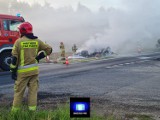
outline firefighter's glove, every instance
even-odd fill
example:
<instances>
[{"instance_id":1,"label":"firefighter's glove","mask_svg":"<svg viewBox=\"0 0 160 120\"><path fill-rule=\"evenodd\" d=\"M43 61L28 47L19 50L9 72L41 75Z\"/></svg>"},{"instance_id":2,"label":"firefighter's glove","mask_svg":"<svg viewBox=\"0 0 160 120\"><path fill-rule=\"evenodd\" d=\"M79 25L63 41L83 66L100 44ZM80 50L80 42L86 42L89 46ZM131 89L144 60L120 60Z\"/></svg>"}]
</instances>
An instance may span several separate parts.
<instances>
[{"instance_id":1,"label":"firefighter's glove","mask_svg":"<svg viewBox=\"0 0 160 120\"><path fill-rule=\"evenodd\" d=\"M47 56L45 52L44 51L39 54L38 55L35 59L36 59L39 64L39 60L40 60Z\"/></svg>"},{"instance_id":2,"label":"firefighter's glove","mask_svg":"<svg viewBox=\"0 0 160 120\"><path fill-rule=\"evenodd\" d=\"M12 64L10 64L11 77L13 80L17 80L17 67Z\"/></svg>"}]
</instances>

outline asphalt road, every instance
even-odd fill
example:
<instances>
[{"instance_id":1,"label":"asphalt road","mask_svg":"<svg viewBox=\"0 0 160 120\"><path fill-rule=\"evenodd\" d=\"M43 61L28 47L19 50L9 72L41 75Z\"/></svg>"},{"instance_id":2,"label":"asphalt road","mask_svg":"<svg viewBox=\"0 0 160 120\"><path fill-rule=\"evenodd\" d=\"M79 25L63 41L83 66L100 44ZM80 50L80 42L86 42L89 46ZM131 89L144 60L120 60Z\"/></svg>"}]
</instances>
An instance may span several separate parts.
<instances>
[{"instance_id":1,"label":"asphalt road","mask_svg":"<svg viewBox=\"0 0 160 120\"><path fill-rule=\"evenodd\" d=\"M45 92L49 95L55 95L59 97L66 96L79 96L83 97L85 96L89 97L95 101L98 101L101 106L104 110L104 106L118 108L136 112L140 112L139 111L148 113L159 114L160 108L160 86L159 88L160 82L160 61L155 59L160 57L160 53L155 53L153 54L138 56L122 57L105 60L96 61L84 63L80 63L67 65L53 64L52 63L40 64L40 85L39 92L44 94ZM12 98L13 92L13 82L10 78L10 76L8 72L4 73L0 73L0 94L8 97L8 98Z\"/></svg>"}]
</instances>

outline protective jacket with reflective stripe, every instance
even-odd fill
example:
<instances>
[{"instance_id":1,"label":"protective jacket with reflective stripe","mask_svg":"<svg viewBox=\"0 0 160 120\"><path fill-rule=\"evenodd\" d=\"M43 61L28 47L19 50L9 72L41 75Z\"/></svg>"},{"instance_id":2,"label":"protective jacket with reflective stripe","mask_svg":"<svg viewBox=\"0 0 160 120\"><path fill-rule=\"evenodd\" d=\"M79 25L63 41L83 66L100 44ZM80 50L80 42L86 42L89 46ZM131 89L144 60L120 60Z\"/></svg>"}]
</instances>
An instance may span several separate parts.
<instances>
[{"instance_id":1,"label":"protective jacket with reflective stripe","mask_svg":"<svg viewBox=\"0 0 160 120\"><path fill-rule=\"evenodd\" d=\"M18 61L17 60L18 71L18 75L29 76L34 75L39 73L38 67L36 59L35 59L39 51L40 51L44 50L48 56L51 52L52 48L48 45L42 42L41 40L37 39L30 39L24 36L21 38L20 38L16 41L12 50L12 56L15 56L16 57Z\"/></svg>"}]
</instances>

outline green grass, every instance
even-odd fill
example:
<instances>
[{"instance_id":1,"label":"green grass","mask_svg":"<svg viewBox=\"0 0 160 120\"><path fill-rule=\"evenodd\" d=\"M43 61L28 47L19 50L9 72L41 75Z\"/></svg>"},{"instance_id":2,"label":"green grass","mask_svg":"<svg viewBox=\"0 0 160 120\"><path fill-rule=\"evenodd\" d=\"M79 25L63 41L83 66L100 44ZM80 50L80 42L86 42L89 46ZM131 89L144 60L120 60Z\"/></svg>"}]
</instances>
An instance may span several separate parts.
<instances>
[{"instance_id":1,"label":"green grass","mask_svg":"<svg viewBox=\"0 0 160 120\"><path fill-rule=\"evenodd\" d=\"M137 115L139 114L135 115L137 114L133 114L131 115L126 115L126 117L131 119L136 118L139 120L153 120L155 119L151 118L151 116L145 115Z\"/></svg>"},{"instance_id":2,"label":"green grass","mask_svg":"<svg viewBox=\"0 0 160 120\"><path fill-rule=\"evenodd\" d=\"M70 113L69 106L67 105L64 106L60 106L55 110L38 110L34 112L29 111L28 112L26 107L24 107L19 111L15 113L14 113L9 110L6 109L8 108L0 108L0 120L84 120L88 119L86 118L73 118L71 119L70 117ZM94 114L91 118L87 118L90 120L106 120L102 118L104 117L97 116Z\"/></svg>"},{"instance_id":3,"label":"green grass","mask_svg":"<svg viewBox=\"0 0 160 120\"><path fill-rule=\"evenodd\" d=\"M13 113L8 109L6 107L0 108L0 120L155 120L150 117L151 116L143 115L129 114L125 115L125 118L120 116L118 116L111 114L106 116L100 116L95 113L95 111L91 111L91 117L89 118L70 118L70 114L69 105L64 105L66 106L60 106L55 110L38 110L34 112L28 111L26 106L21 109L21 111L16 112L18 113Z\"/></svg>"}]
</instances>

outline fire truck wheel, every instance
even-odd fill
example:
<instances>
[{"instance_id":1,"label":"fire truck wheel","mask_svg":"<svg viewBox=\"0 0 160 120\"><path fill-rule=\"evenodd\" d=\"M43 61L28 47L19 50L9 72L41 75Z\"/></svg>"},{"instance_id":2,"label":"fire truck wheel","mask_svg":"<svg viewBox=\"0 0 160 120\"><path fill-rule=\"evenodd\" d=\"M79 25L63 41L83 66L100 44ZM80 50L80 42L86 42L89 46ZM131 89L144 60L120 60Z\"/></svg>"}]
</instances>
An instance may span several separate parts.
<instances>
[{"instance_id":1,"label":"fire truck wheel","mask_svg":"<svg viewBox=\"0 0 160 120\"><path fill-rule=\"evenodd\" d=\"M2 52L4 53L0 54L0 68L5 71L9 71L10 69L9 65L11 61L11 52Z\"/></svg>"}]
</instances>

